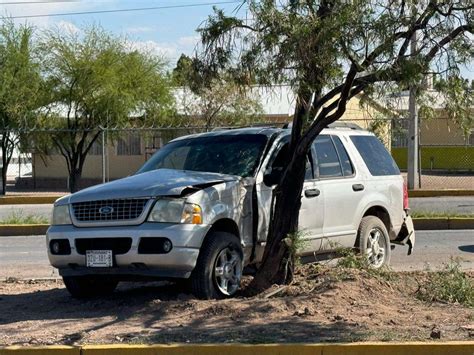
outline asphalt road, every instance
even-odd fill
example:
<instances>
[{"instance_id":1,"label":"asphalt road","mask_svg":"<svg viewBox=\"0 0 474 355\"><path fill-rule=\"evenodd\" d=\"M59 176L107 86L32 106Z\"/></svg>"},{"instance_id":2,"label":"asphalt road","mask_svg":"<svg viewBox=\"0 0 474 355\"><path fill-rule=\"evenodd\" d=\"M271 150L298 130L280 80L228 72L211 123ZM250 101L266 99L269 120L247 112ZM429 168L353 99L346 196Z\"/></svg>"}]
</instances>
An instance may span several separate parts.
<instances>
[{"instance_id":1,"label":"asphalt road","mask_svg":"<svg viewBox=\"0 0 474 355\"><path fill-rule=\"evenodd\" d=\"M407 248L398 246L392 252L392 267L396 270L423 270L428 266L432 269L440 268L445 263L449 261L451 256L459 258L463 269L474 270L474 230L466 230L462 231L417 231L417 239L414 253L410 256L406 256ZM0 237L0 280L8 277L25 278L37 278L58 277L56 270L49 266L46 251L45 236L32 236L30 237Z\"/></svg>"},{"instance_id":2,"label":"asphalt road","mask_svg":"<svg viewBox=\"0 0 474 355\"><path fill-rule=\"evenodd\" d=\"M446 212L462 214L470 214L474 215L474 196L466 196L464 197L435 197L413 198L409 198L409 203L411 210L420 212L427 211Z\"/></svg>"}]
</instances>

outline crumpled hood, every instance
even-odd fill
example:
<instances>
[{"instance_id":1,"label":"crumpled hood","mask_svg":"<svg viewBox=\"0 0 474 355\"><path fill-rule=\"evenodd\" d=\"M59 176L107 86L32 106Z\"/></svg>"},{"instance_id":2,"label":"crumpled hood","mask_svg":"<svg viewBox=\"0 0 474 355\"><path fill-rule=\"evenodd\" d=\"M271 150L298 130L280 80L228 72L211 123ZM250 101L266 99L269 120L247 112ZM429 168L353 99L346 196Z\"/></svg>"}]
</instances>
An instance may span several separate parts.
<instances>
[{"instance_id":1,"label":"crumpled hood","mask_svg":"<svg viewBox=\"0 0 474 355\"><path fill-rule=\"evenodd\" d=\"M225 182L236 181L241 179L237 176L214 173L163 169L159 169L148 172L135 175L118 180L103 184L94 186L80 191L58 201L57 204L63 204L97 200L147 197L166 196L179 196L187 188L199 187L200 185L209 186Z\"/></svg>"}]
</instances>

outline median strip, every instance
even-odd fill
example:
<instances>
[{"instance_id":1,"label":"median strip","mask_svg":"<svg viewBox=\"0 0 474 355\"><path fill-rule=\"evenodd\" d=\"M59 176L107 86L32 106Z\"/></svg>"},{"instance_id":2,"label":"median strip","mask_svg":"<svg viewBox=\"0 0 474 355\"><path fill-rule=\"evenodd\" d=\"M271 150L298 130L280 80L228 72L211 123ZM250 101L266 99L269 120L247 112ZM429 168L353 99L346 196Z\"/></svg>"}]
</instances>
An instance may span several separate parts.
<instances>
[{"instance_id":1,"label":"median strip","mask_svg":"<svg viewBox=\"0 0 474 355\"><path fill-rule=\"evenodd\" d=\"M119 344L103 345L87 345L74 347L68 346L24 347L17 346L0 348L0 355L22 354L47 355L107 355L111 354L118 355L150 355L154 354L167 355L192 355L211 354L218 355L222 354L233 355L271 355L275 354L284 355L288 354L315 355L335 355L344 354L348 355L375 354L393 355L398 354L429 355L439 355L443 354L458 355L472 355L474 351L474 341L465 341L463 342L421 342L391 343L375 342L340 344L265 344L258 345L236 344L194 344L184 345L180 344L170 345L123 345Z\"/></svg>"},{"instance_id":2,"label":"median strip","mask_svg":"<svg viewBox=\"0 0 474 355\"><path fill-rule=\"evenodd\" d=\"M45 235L48 228L49 228L49 224L4 224L0 226L0 237L23 236L41 235Z\"/></svg>"},{"instance_id":3,"label":"median strip","mask_svg":"<svg viewBox=\"0 0 474 355\"><path fill-rule=\"evenodd\" d=\"M4 196L0 197L0 205L9 205L30 204L52 204L58 199L65 195L61 194L56 194L54 195L24 195Z\"/></svg>"}]
</instances>

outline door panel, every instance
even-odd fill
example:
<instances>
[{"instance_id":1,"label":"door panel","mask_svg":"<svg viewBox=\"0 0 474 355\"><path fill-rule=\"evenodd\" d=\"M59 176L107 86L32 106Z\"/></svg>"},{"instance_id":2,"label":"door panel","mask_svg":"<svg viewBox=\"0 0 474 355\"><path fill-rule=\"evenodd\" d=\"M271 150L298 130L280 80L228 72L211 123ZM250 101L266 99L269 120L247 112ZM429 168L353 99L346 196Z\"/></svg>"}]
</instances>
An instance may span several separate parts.
<instances>
[{"instance_id":1,"label":"door panel","mask_svg":"<svg viewBox=\"0 0 474 355\"><path fill-rule=\"evenodd\" d=\"M303 235L302 238L304 241L301 252L304 254L319 251L321 247L323 232L324 204L324 195L322 191L316 187L315 180L305 181L303 188L303 193L301 199L301 206L299 216L299 229Z\"/></svg>"},{"instance_id":2,"label":"door panel","mask_svg":"<svg viewBox=\"0 0 474 355\"><path fill-rule=\"evenodd\" d=\"M346 247L350 247L354 246L358 226L358 222L355 220L356 212L361 202L365 189L363 180L354 168L350 158L340 139L336 136L322 135L317 138L313 146L316 170L320 179L316 184L317 188L324 192L324 217L322 250L329 250L339 246Z\"/></svg>"}]
</instances>

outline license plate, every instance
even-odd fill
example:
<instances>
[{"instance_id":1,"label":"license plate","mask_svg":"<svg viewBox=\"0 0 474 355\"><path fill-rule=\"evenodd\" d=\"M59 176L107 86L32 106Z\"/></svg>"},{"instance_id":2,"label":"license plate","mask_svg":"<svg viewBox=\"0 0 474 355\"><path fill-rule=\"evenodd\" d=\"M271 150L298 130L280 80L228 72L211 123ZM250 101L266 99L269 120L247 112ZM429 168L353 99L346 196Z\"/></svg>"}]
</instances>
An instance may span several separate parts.
<instances>
[{"instance_id":1,"label":"license plate","mask_svg":"<svg viewBox=\"0 0 474 355\"><path fill-rule=\"evenodd\" d=\"M86 252L86 263L87 267L112 267L113 265L113 260L112 251L110 250L89 250L87 251Z\"/></svg>"}]
</instances>

